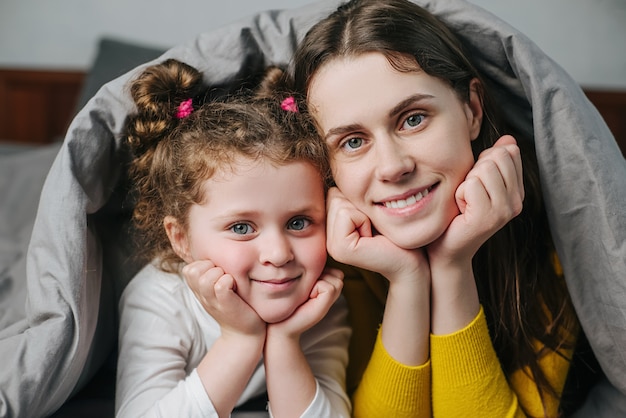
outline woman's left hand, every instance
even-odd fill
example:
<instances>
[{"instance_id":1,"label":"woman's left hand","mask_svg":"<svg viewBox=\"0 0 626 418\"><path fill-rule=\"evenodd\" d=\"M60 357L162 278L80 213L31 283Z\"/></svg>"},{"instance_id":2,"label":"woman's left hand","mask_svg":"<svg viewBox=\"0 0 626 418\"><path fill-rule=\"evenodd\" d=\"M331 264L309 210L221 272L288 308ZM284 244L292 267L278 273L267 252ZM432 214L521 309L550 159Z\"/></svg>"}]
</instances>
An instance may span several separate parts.
<instances>
[{"instance_id":1,"label":"woman's left hand","mask_svg":"<svg viewBox=\"0 0 626 418\"><path fill-rule=\"evenodd\" d=\"M431 264L438 259L456 260L460 259L471 260L482 244L522 211L524 192L520 151L514 138L508 135L502 137L490 148L482 152L474 166L467 175L465 181L458 186L455 196L460 213L455 217L446 231L440 238L427 248Z\"/></svg>"},{"instance_id":2,"label":"woman's left hand","mask_svg":"<svg viewBox=\"0 0 626 418\"><path fill-rule=\"evenodd\" d=\"M427 247L432 277L431 304L431 332L436 335L449 334L463 328L477 315L479 308L479 300L472 267L472 258L485 241L521 212L524 196L524 191L520 151L514 138L510 136L503 136L489 149L484 151L457 190L455 195L460 213L453 220L443 235Z\"/></svg>"}]
</instances>

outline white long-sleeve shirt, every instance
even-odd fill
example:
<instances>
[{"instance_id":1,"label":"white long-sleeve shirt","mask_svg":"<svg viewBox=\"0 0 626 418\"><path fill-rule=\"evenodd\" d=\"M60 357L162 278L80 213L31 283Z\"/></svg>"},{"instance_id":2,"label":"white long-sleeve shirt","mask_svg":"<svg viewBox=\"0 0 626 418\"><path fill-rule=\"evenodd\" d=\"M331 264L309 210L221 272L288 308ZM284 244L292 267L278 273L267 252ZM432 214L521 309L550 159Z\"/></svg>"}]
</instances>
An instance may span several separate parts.
<instances>
[{"instance_id":1,"label":"white long-sleeve shirt","mask_svg":"<svg viewBox=\"0 0 626 418\"><path fill-rule=\"evenodd\" d=\"M120 300L119 350L116 395L116 417L219 417L195 369L220 334L220 328L217 322L206 312L181 276L163 272L150 263L140 271L127 286ZM350 417L349 400L345 392L345 374L348 357L348 345L351 332L347 320L347 305L341 296L321 321L301 336L301 346L317 381L316 396L301 417ZM262 358L236 405L241 404L266 392L265 371Z\"/></svg>"}]
</instances>

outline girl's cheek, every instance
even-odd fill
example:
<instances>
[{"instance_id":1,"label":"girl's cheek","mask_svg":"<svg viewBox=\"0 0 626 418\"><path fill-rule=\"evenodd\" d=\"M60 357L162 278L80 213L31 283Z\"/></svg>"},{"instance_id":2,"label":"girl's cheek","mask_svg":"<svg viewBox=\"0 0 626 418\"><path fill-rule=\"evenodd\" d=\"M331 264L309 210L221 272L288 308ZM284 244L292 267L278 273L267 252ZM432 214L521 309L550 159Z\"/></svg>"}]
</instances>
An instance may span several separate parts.
<instances>
[{"instance_id":1,"label":"girl's cheek","mask_svg":"<svg viewBox=\"0 0 626 418\"><path fill-rule=\"evenodd\" d=\"M244 275L253 263L259 259L253 253L238 242L239 245L231 245L227 242L215 242L203 252L205 258L210 260L216 265L220 267L227 273L232 275L236 278Z\"/></svg>"},{"instance_id":2,"label":"girl's cheek","mask_svg":"<svg viewBox=\"0 0 626 418\"><path fill-rule=\"evenodd\" d=\"M311 264L312 264L314 270L320 275L325 267L327 261L326 238L326 234L320 234L320 238L317 239L314 247L311 252L312 256Z\"/></svg>"}]
</instances>

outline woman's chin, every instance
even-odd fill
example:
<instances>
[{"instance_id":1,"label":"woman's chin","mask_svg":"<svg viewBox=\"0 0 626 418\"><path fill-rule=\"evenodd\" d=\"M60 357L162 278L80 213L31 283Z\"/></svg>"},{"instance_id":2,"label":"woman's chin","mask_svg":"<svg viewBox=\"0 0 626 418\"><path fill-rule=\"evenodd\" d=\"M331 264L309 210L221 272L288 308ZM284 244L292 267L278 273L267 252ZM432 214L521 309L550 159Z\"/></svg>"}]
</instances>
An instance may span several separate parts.
<instances>
[{"instance_id":1,"label":"woman's chin","mask_svg":"<svg viewBox=\"0 0 626 418\"><path fill-rule=\"evenodd\" d=\"M424 247L430 244L436 240L441 234L435 233L427 235L421 235L407 233L406 231L401 231L398 233L390 232L385 235L392 243L401 248L407 250L412 250Z\"/></svg>"}]
</instances>

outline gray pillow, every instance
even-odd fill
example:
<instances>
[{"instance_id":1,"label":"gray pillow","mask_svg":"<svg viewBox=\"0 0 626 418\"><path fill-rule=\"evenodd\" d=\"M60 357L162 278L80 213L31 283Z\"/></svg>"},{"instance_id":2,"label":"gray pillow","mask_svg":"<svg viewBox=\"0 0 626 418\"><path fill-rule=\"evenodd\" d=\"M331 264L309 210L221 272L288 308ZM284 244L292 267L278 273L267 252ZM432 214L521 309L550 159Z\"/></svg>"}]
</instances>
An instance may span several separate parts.
<instances>
[{"instance_id":1,"label":"gray pillow","mask_svg":"<svg viewBox=\"0 0 626 418\"><path fill-rule=\"evenodd\" d=\"M107 37L103 37L99 42L96 57L86 79L77 104L76 113L83 108L86 104L104 84L122 75L141 64L148 62L160 56L167 49L151 46L140 45L134 42L111 38Z\"/></svg>"}]
</instances>

